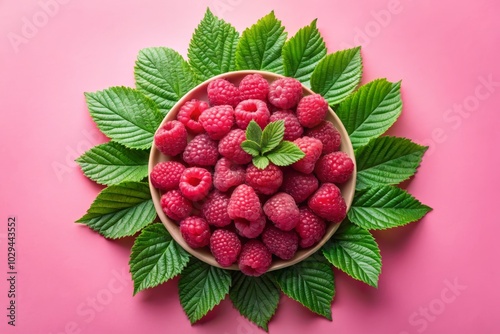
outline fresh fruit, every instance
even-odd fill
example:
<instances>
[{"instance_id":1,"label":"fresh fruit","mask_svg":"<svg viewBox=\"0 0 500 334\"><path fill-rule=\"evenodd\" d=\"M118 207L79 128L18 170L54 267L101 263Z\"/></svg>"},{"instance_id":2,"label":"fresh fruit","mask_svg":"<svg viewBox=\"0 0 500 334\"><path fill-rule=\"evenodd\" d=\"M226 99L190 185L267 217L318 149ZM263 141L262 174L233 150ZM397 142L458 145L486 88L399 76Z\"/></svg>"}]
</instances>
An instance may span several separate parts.
<instances>
[{"instance_id":1,"label":"fresh fruit","mask_svg":"<svg viewBox=\"0 0 500 334\"><path fill-rule=\"evenodd\" d=\"M188 143L183 153L183 160L188 164L192 166L214 166L216 163L219 155L218 150L218 143L210 138L207 134L203 133L196 136Z\"/></svg>"},{"instance_id":2,"label":"fresh fruit","mask_svg":"<svg viewBox=\"0 0 500 334\"><path fill-rule=\"evenodd\" d=\"M211 193L207 199L202 205L202 212L203 216L207 221L211 225L218 227L223 227L228 225L231 223L231 219L228 214L227 209L229 202L229 196L219 191L216 190Z\"/></svg>"},{"instance_id":3,"label":"fresh fruit","mask_svg":"<svg viewBox=\"0 0 500 334\"><path fill-rule=\"evenodd\" d=\"M210 249L217 262L223 267L228 267L237 261L239 255L242 247L241 242L238 237L235 233L224 229L216 229L212 234L210 238Z\"/></svg>"},{"instance_id":4,"label":"fresh fruit","mask_svg":"<svg viewBox=\"0 0 500 334\"><path fill-rule=\"evenodd\" d=\"M161 162L155 165L150 175L150 179L153 186L158 189L163 190L170 190L174 189L178 187L180 178L182 174L186 167L180 163L175 161L169 161L165 162Z\"/></svg>"},{"instance_id":5,"label":"fresh fruit","mask_svg":"<svg viewBox=\"0 0 500 334\"><path fill-rule=\"evenodd\" d=\"M301 125L307 128L312 128L320 124L325 118L328 112L328 102L319 94L314 94L303 97L298 104L296 112L299 121Z\"/></svg>"},{"instance_id":6,"label":"fresh fruit","mask_svg":"<svg viewBox=\"0 0 500 334\"><path fill-rule=\"evenodd\" d=\"M237 186L231 195L230 200L228 206L228 213L231 219L243 218L249 221L256 221L260 217L262 212L262 208L258 197L253 188L245 184L240 184L242 185Z\"/></svg>"},{"instance_id":7,"label":"fresh fruit","mask_svg":"<svg viewBox=\"0 0 500 334\"><path fill-rule=\"evenodd\" d=\"M300 203L304 201L312 194L317 190L319 186L319 182L317 178L312 174L305 174L292 170L291 170L284 174L283 183L281 187L282 191L292 196L296 203Z\"/></svg>"},{"instance_id":8,"label":"fresh fruit","mask_svg":"<svg viewBox=\"0 0 500 334\"><path fill-rule=\"evenodd\" d=\"M283 179L283 173L280 168L270 163L266 168L262 169L257 168L252 163L246 168L246 175L245 180L247 184L254 188L257 192L268 195L274 194L278 190L282 183Z\"/></svg>"},{"instance_id":9,"label":"fresh fruit","mask_svg":"<svg viewBox=\"0 0 500 334\"><path fill-rule=\"evenodd\" d=\"M246 275L251 276L259 276L265 273L269 268L271 264L272 260L272 254L262 242L253 238L243 245L239 258L238 262L238 266L241 271Z\"/></svg>"},{"instance_id":10,"label":"fresh fruit","mask_svg":"<svg viewBox=\"0 0 500 334\"><path fill-rule=\"evenodd\" d=\"M190 201L183 196L179 190L171 190L162 195L160 202L163 212L170 218L174 220L179 221L189 216L193 209L191 201Z\"/></svg>"},{"instance_id":11,"label":"fresh fruit","mask_svg":"<svg viewBox=\"0 0 500 334\"><path fill-rule=\"evenodd\" d=\"M199 120L203 127L211 139L218 140L222 139L231 129L234 123L234 109L229 105L221 105L212 107L206 110L200 115Z\"/></svg>"},{"instance_id":12,"label":"fresh fruit","mask_svg":"<svg viewBox=\"0 0 500 334\"><path fill-rule=\"evenodd\" d=\"M212 185L212 178L211 173L207 170L203 168L197 167L191 167L186 169L185 169L181 176L179 184L179 188L183 196L192 201L197 201L202 199L208 194L210 189Z\"/></svg>"},{"instance_id":13,"label":"fresh fruit","mask_svg":"<svg viewBox=\"0 0 500 334\"><path fill-rule=\"evenodd\" d=\"M235 108L241 100L240 95L239 89L232 83L225 79L220 78L211 81L208 85L207 89L207 93L209 102L211 106L225 105L229 105Z\"/></svg>"},{"instance_id":14,"label":"fresh fruit","mask_svg":"<svg viewBox=\"0 0 500 334\"><path fill-rule=\"evenodd\" d=\"M313 128L305 130L305 136L306 136L318 139L322 142L323 146L322 154L327 154L336 151L340 150L341 140L341 136L339 132L331 122L327 121L322 121L320 124Z\"/></svg>"},{"instance_id":15,"label":"fresh fruit","mask_svg":"<svg viewBox=\"0 0 500 334\"><path fill-rule=\"evenodd\" d=\"M339 151L337 152L333 152L323 156L318 161L315 168L315 172L318 178L321 182L334 183L338 184L346 182L351 176L353 172L354 168L354 164L350 157L344 152Z\"/></svg>"},{"instance_id":16,"label":"fresh fruit","mask_svg":"<svg viewBox=\"0 0 500 334\"><path fill-rule=\"evenodd\" d=\"M297 224L299 220L299 210L293 198L288 194L282 192L277 194L267 200L263 207L264 212L269 219L273 222L276 227L284 231L289 231L293 229Z\"/></svg>"},{"instance_id":17,"label":"fresh fruit","mask_svg":"<svg viewBox=\"0 0 500 334\"><path fill-rule=\"evenodd\" d=\"M268 81L259 74L251 74L244 77L239 84L239 88L241 100L253 99L257 99L265 101L267 100L267 96L269 92L269 85Z\"/></svg>"},{"instance_id":18,"label":"fresh fruit","mask_svg":"<svg viewBox=\"0 0 500 334\"><path fill-rule=\"evenodd\" d=\"M206 220L200 217L192 216L194 217L188 217L180 222L180 230L183 237L188 245L193 248L198 248L203 247L208 245L210 241L210 228Z\"/></svg>"},{"instance_id":19,"label":"fresh fruit","mask_svg":"<svg viewBox=\"0 0 500 334\"><path fill-rule=\"evenodd\" d=\"M244 167L233 162L226 158L222 158L215 164L215 170L213 180L214 187L220 191L224 192L245 182L245 175L246 173Z\"/></svg>"},{"instance_id":20,"label":"fresh fruit","mask_svg":"<svg viewBox=\"0 0 500 334\"><path fill-rule=\"evenodd\" d=\"M331 183L323 183L320 187L311 197L308 202L309 208L318 216L335 223L341 222L346 217L346 204L342 196L339 188L335 185Z\"/></svg>"},{"instance_id":21,"label":"fresh fruit","mask_svg":"<svg viewBox=\"0 0 500 334\"><path fill-rule=\"evenodd\" d=\"M269 90L268 99L271 104L278 108L283 109L290 109L296 106L302 97L302 91L303 93L302 85L297 79L291 78L280 78L271 83Z\"/></svg>"},{"instance_id":22,"label":"fresh fruit","mask_svg":"<svg viewBox=\"0 0 500 334\"><path fill-rule=\"evenodd\" d=\"M187 131L184 125L180 121L175 120L164 123L166 124L158 129L154 137L154 141L156 146L162 153L166 155L175 156L181 153L186 148L187 142Z\"/></svg>"},{"instance_id":23,"label":"fresh fruit","mask_svg":"<svg viewBox=\"0 0 500 334\"><path fill-rule=\"evenodd\" d=\"M207 109L209 108L209 104L207 102L198 100L193 98L192 100L185 102L183 106L179 110L177 116L177 120L184 124L187 130L192 133L197 134L204 132L204 129L199 120L200 115Z\"/></svg>"},{"instance_id":24,"label":"fresh fruit","mask_svg":"<svg viewBox=\"0 0 500 334\"><path fill-rule=\"evenodd\" d=\"M300 217L299 222L295 228L295 230L298 234L300 238L299 242L300 248L306 248L310 247L314 245L322 239L325 233L326 229L326 224L324 220L313 213L309 208L305 207L300 207Z\"/></svg>"},{"instance_id":25,"label":"fresh fruit","mask_svg":"<svg viewBox=\"0 0 500 334\"><path fill-rule=\"evenodd\" d=\"M246 152L242 149L241 144L246 138L245 135L245 131L241 129L234 129L229 132L225 137L220 140L218 146L218 150L221 155L238 164L247 164L251 162L252 156Z\"/></svg>"},{"instance_id":26,"label":"fresh fruit","mask_svg":"<svg viewBox=\"0 0 500 334\"><path fill-rule=\"evenodd\" d=\"M236 229L241 236L247 238L255 238L259 236L263 231L266 225L266 217L263 212L259 217L259 218L253 221L248 220L243 218L236 218L234 221Z\"/></svg>"},{"instance_id":27,"label":"fresh fruit","mask_svg":"<svg viewBox=\"0 0 500 334\"><path fill-rule=\"evenodd\" d=\"M298 161L292 164L292 168L302 173L309 174L313 172L317 161L320 158L323 147L323 144L318 139L307 137L302 137L295 140L294 143L305 153L305 157Z\"/></svg>"},{"instance_id":28,"label":"fresh fruit","mask_svg":"<svg viewBox=\"0 0 500 334\"><path fill-rule=\"evenodd\" d=\"M284 140L293 141L301 137L304 131L303 127L302 127L297 118L291 110L280 110L273 113L269 118L269 122L275 122L273 121L283 120L285 127Z\"/></svg>"},{"instance_id":29,"label":"fresh fruit","mask_svg":"<svg viewBox=\"0 0 500 334\"><path fill-rule=\"evenodd\" d=\"M241 102L236 106L235 111L235 120L238 127L242 129L246 129L251 120L254 120L262 129L268 124L270 113L266 103L264 101L255 99L249 99Z\"/></svg>"},{"instance_id":30,"label":"fresh fruit","mask_svg":"<svg viewBox=\"0 0 500 334\"><path fill-rule=\"evenodd\" d=\"M297 234L294 230L288 231L284 231L270 225L266 228L262 234L262 240L271 253L284 260L288 260L292 258L295 254L297 250L299 243L299 239Z\"/></svg>"}]
</instances>

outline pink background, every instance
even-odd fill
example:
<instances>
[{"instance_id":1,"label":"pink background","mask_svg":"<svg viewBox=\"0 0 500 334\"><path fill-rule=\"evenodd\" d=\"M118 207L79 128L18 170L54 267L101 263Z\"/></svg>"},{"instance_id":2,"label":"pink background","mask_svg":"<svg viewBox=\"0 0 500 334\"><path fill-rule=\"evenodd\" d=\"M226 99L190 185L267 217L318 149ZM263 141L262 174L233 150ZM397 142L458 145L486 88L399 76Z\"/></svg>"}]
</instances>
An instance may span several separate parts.
<instances>
[{"instance_id":1,"label":"pink background","mask_svg":"<svg viewBox=\"0 0 500 334\"><path fill-rule=\"evenodd\" d=\"M500 68L497 63L500 38L499 3L493 0L459 1L402 0L350 1L268 1L264 4L248 0L176 1L145 0L139 1L59 0L59 7L49 7L50 16L42 14L43 4L51 0L1 0L0 5L0 147L2 172L0 176L0 266L3 277L6 270L6 226L8 215L18 216L18 303L17 326L12 328L6 324L7 290L5 277L0 280L0 331L4 333L258 333L263 332L239 316L227 299L197 325L191 327L179 304L175 280L132 298L132 284L128 272L128 259L132 240L108 241L85 227L73 223L90 205L101 188L85 178L72 161L86 149L106 139L98 133L86 109L82 92L99 90L114 85L134 86L133 67L138 50L153 46L170 46L185 55L191 34L208 6L240 31L273 9L291 34L316 18L330 52L357 44L363 44L364 83L382 76L392 81L403 80L404 113L390 132L432 146L417 175L408 186L408 190L435 210L419 223L375 234L384 258L379 290L364 285L336 271L337 294L333 302L333 322L314 315L295 302L282 296L278 310L270 325L270 333L456 333L498 333L499 268L498 215L493 214L498 205L499 134ZM26 21L38 23L37 31L24 29L26 39L17 47L9 41L9 36L22 35ZM458 284L454 291L449 289L450 284Z\"/></svg>"}]
</instances>

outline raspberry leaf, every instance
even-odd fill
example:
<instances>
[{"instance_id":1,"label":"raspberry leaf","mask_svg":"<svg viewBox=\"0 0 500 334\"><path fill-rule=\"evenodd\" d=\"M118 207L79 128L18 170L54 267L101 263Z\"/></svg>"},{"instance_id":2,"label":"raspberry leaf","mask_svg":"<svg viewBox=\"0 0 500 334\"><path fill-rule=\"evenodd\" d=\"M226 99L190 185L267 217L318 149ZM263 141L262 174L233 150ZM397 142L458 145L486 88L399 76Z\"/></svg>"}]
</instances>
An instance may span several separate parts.
<instances>
[{"instance_id":1,"label":"raspberry leaf","mask_svg":"<svg viewBox=\"0 0 500 334\"><path fill-rule=\"evenodd\" d=\"M285 128L283 120L279 120L270 123L265 127L262 133L261 143L262 155L272 150L278 146L282 141L284 137Z\"/></svg>"},{"instance_id":2,"label":"raspberry leaf","mask_svg":"<svg viewBox=\"0 0 500 334\"><path fill-rule=\"evenodd\" d=\"M242 149L246 152L254 157L255 157L259 156L261 149L260 145L253 141L250 140L246 140L241 143L241 145Z\"/></svg>"},{"instance_id":3,"label":"raspberry leaf","mask_svg":"<svg viewBox=\"0 0 500 334\"><path fill-rule=\"evenodd\" d=\"M302 159L305 155L303 151L295 144L289 141L282 141L277 147L266 155L269 160L274 164L278 166L287 166L292 164Z\"/></svg>"},{"instance_id":4,"label":"raspberry leaf","mask_svg":"<svg viewBox=\"0 0 500 334\"><path fill-rule=\"evenodd\" d=\"M252 159L252 162L255 166L256 167L260 169L265 169L269 164L269 160L267 157L261 156L257 156Z\"/></svg>"},{"instance_id":5,"label":"raspberry leaf","mask_svg":"<svg viewBox=\"0 0 500 334\"><path fill-rule=\"evenodd\" d=\"M385 229L405 225L409 223L420 219L433 209L424 205L411 195L402 189L393 186L385 185L357 191L355 194L352 205L348 213L348 217L352 222L361 227L367 229Z\"/></svg>"},{"instance_id":6,"label":"raspberry leaf","mask_svg":"<svg viewBox=\"0 0 500 334\"><path fill-rule=\"evenodd\" d=\"M260 146L261 144L262 134L262 130L258 124L253 120L251 120L248 125L246 131L245 136L246 134L246 139L252 141L256 143Z\"/></svg>"},{"instance_id":7,"label":"raspberry leaf","mask_svg":"<svg viewBox=\"0 0 500 334\"><path fill-rule=\"evenodd\" d=\"M182 306L192 324L200 319L221 302L229 291L231 283L231 276L229 271L214 267L207 264L196 259L192 258L191 261L182 273L178 284L179 292L179 298Z\"/></svg>"}]
</instances>

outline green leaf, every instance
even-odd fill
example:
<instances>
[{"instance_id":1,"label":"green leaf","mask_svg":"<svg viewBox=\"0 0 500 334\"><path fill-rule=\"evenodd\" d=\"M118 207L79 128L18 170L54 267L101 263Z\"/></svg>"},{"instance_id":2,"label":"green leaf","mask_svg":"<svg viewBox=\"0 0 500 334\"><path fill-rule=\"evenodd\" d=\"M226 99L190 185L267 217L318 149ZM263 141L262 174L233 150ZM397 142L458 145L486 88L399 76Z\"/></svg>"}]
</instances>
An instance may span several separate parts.
<instances>
[{"instance_id":1,"label":"green leaf","mask_svg":"<svg viewBox=\"0 0 500 334\"><path fill-rule=\"evenodd\" d=\"M81 167L84 174L89 178L100 184L110 185L119 183L125 181L139 181L148 175L148 167L149 151L130 149L114 142L109 142L94 147L75 160Z\"/></svg>"},{"instance_id":2,"label":"green leaf","mask_svg":"<svg viewBox=\"0 0 500 334\"><path fill-rule=\"evenodd\" d=\"M304 84L309 86L309 80L317 64L327 53L324 41L316 26L316 18L310 25L302 28L291 38L284 44L282 52L284 67L284 74L287 76L296 78Z\"/></svg>"},{"instance_id":3,"label":"green leaf","mask_svg":"<svg viewBox=\"0 0 500 334\"><path fill-rule=\"evenodd\" d=\"M292 164L302 159L305 155L303 151L295 144L291 142L287 141L282 141L274 150L267 154L267 158L274 164L278 166L287 166Z\"/></svg>"},{"instance_id":4,"label":"green leaf","mask_svg":"<svg viewBox=\"0 0 500 334\"><path fill-rule=\"evenodd\" d=\"M321 254L316 253L306 259L294 265L278 271L275 274L278 284L284 293L291 298L297 301L312 311L331 320L331 305L335 291L333 273L330 265Z\"/></svg>"},{"instance_id":5,"label":"green leaf","mask_svg":"<svg viewBox=\"0 0 500 334\"><path fill-rule=\"evenodd\" d=\"M262 133L261 143L262 153L264 154L272 150L278 146L283 139L285 130L284 122L283 120L279 120L270 123L265 127Z\"/></svg>"},{"instance_id":6,"label":"green leaf","mask_svg":"<svg viewBox=\"0 0 500 334\"><path fill-rule=\"evenodd\" d=\"M333 236L322 248L323 253L329 262L352 277L376 288L381 271L381 258L380 251L376 242L372 235L368 231L353 224L348 221L344 221L340 226Z\"/></svg>"},{"instance_id":7,"label":"green leaf","mask_svg":"<svg viewBox=\"0 0 500 334\"><path fill-rule=\"evenodd\" d=\"M187 264L189 260L189 254L185 251L172 238L162 223L156 223L145 228L136 239L133 246L129 263L134 283L134 295L142 290L156 286L174 277L180 273Z\"/></svg>"},{"instance_id":8,"label":"green leaf","mask_svg":"<svg viewBox=\"0 0 500 334\"><path fill-rule=\"evenodd\" d=\"M365 229L385 229L404 225L420 219L429 212L431 208L421 203L407 192L397 187L387 185L356 191L352 205L348 213L348 217L352 222Z\"/></svg>"},{"instance_id":9,"label":"green leaf","mask_svg":"<svg viewBox=\"0 0 500 334\"><path fill-rule=\"evenodd\" d=\"M258 277L254 277L248 276L238 271L232 273L232 286L229 295L234 307L245 317L258 326L267 331L268 327L267 325L270 319L276 311L278 305L280 293L277 285L270 275L266 274Z\"/></svg>"},{"instance_id":10,"label":"green leaf","mask_svg":"<svg viewBox=\"0 0 500 334\"><path fill-rule=\"evenodd\" d=\"M266 70L280 74L284 74L283 65L283 60L281 55L283 46L286 40L287 35L280 21L276 19L273 11L262 18L255 24L248 28L243 32L236 49L236 66L238 70Z\"/></svg>"},{"instance_id":11,"label":"green leaf","mask_svg":"<svg viewBox=\"0 0 500 334\"><path fill-rule=\"evenodd\" d=\"M257 156L252 159L252 163L259 169L265 169L269 164L269 160L267 157L261 156Z\"/></svg>"},{"instance_id":12,"label":"green leaf","mask_svg":"<svg viewBox=\"0 0 500 334\"><path fill-rule=\"evenodd\" d=\"M423 156L428 147L418 145L405 138L387 137L380 137L371 140L366 146L362 146L355 152L357 165L357 179L356 188L360 189L387 184L397 184L407 179L415 174L416 170L420 164Z\"/></svg>"},{"instance_id":13,"label":"green leaf","mask_svg":"<svg viewBox=\"0 0 500 334\"><path fill-rule=\"evenodd\" d=\"M103 133L115 141L129 148L144 149L151 147L155 132L163 118L161 113L154 102L141 93L134 89L125 87L111 87L111 88L93 93L85 93L87 103L91 116Z\"/></svg>"},{"instance_id":14,"label":"green leaf","mask_svg":"<svg viewBox=\"0 0 500 334\"><path fill-rule=\"evenodd\" d=\"M231 276L229 271L212 266L193 258L181 275L178 286L179 290L179 298L182 306L192 324L200 319L221 302L229 291L231 283Z\"/></svg>"},{"instance_id":15,"label":"green leaf","mask_svg":"<svg viewBox=\"0 0 500 334\"><path fill-rule=\"evenodd\" d=\"M231 25L213 15L209 9L207 9L205 16L196 29L190 42L188 52L189 63L200 81L206 80L216 75L235 70L235 53L239 35L235 28Z\"/></svg>"},{"instance_id":16,"label":"green leaf","mask_svg":"<svg viewBox=\"0 0 500 334\"><path fill-rule=\"evenodd\" d=\"M254 142L260 145L261 145L262 131L262 130L258 124L253 120L251 120L248 125L246 131L245 136L246 134L246 139Z\"/></svg>"},{"instance_id":17,"label":"green leaf","mask_svg":"<svg viewBox=\"0 0 500 334\"><path fill-rule=\"evenodd\" d=\"M148 184L139 182L124 182L119 184L110 186L102 190L92 204L85 215L76 222L82 223L106 237L114 239L133 235L150 223L155 219L156 213L151 196Z\"/></svg>"},{"instance_id":18,"label":"green leaf","mask_svg":"<svg viewBox=\"0 0 500 334\"><path fill-rule=\"evenodd\" d=\"M135 66L135 78L137 89L149 97L156 102L160 110L165 114L171 109L176 102L196 85L195 75L189 65L178 52L172 49L163 47L156 47L152 48L147 48L140 51Z\"/></svg>"},{"instance_id":19,"label":"green leaf","mask_svg":"<svg viewBox=\"0 0 500 334\"><path fill-rule=\"evenodd\" d=\"M360 47L339 51L328 55L319 62L314 71L311 77L311 87L313 91L322 95L328 101L330 105L336 105L345 99L349 94L353 92L361 80L362 72L362 62L360 52Z\"/></svg>"},{"instance_id":20,"label":"green leaf","mask_svg":"<svg viewBox=\"0 0 500 334\"><path fill-rule=\"evenodd\" d=\"M249 140L246 140L241 143L241 145L242 149L246 152L254 157L255 157L259 156L261 148L260 145L253 141Z\"/></svg>"},{"instance_id":21,"label":"green leaf","mask_svg":"<svg viewBox=\"0 0 500 334\"><path fill-rule=\"evenodd\" d=\"M343 101L338 107L336 112L344 125L350 137L352 144L355 149L368 143L372 138L377 137L386 131L397 119L401 113L402 105L400 90L400 82L394 83L389 82L385 79L378 79L363 86L358 90Z\"/></svg>"}]
</instances>

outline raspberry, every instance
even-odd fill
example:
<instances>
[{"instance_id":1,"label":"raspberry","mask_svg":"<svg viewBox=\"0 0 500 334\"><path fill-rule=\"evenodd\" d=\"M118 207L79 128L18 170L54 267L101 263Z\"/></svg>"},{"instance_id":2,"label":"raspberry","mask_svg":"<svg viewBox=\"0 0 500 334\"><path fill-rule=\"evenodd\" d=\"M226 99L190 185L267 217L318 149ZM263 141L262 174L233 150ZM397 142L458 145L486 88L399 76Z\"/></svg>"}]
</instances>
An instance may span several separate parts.
<instances>
[{"instance_id":1,"label":"raspberry","mask_svg":"<svg viewBox=\"0 0 500 334\"><path fill-rule=\"evenodd\" d=\"M232 106L226 105L221 105L210 108L206 110L200 115L199 120L205 130L211 139L218 140L222 139L231 129L234 123L234 110Z\"/></svg>"},{"instance_id":2,"label":"raspberry","mask_svg":"<svg viewBox=\"0 0 500 334\"><path fill-rule=\"evenodd\" d=\"M285 140L292 141L302 136L303 132L303 128L300 124L297 118L292 111L288 110L281 110L273 113L270 117L269 122L273 122L279 120L284 120L285 129L284 138Z\"/></svg>"},{"instance_id":3,"label":"raspberry","mask_svg":"<svg viewBox=\"0 0 500 334\"><path fill-rule=\"evenodd\" d=\"M263 209L268 218L275 224L275 226L284 231L289 231L293 229L297 224L299 220L299 210L293 198L289 195L282 192L275 195L268 200L264 205Z\"/></svg>"},{"instance_id":4,"label":"raspberry","mask_svg":"<svg viewBox=\"0 0 500 334\"><path fill-rule=\"evenodd\" d=\"M310 128L314 127L320 124L325 118L327 114L328 110L328 102L319 94L314 94L303 97L298 104L296 111L297 117L301 125L305 127Z\"/></svg>"},{"instance_id":5,"label":"raspberry","mask_svg":"<svg viewBox=\"0 0 500 334\"><path fill-rule=\"evenodd\" d=\"M200 124L199 120L200 114L210 107L207 102L195 99L185 102L178 112L177 116L177 120L184 124L187 130L192 133L196 134L204 132L203 126Z\"/></svg>"},{"instance_id":6,"label":"raspberry","mask_svg":"<svg viewBox=\"0 0 500 334\"><path fill-rule=\"evenodd\" d=\"M161 200L161 206L164 213L170 218L174 220L179 221L189 216L193 209L191 201L182 196L181 192L178 190L171 190L162 195Z\"/></svg>"},{"instance_id":7,"label":"raspberry","mask_svg":"<svg viewBox=\"0 0 500 334\"><path fill-rule=\"evenodd\" d=\"M251 74L245 76L241 81L239 85L240 96L242 100L252 99L256 99L266 101L269 90L269 85L268 81L259 74Z\"/></svg>"},{"instance_id":8,"label":"raspberry","mask_svg":"<svg viewBox=\"0 0 500 334\"><path fill-rule=\"evenodd\" d=\"M207 91L209 102L212 106L223 105L229 105L234 108L241 101L239 89L233 84L225 79L220 78L212 81L208 84Z\"/></svg>"},{"instance_id":9,"label":"raspberry","mask_svg":"<svg viewBox=\"0 0 500 334\"><path fill-rule=\"evenodd\" d=\"M210 189L212 185L212 178L211 173L207 170L203 168L197 167L192 167L185 169L181 176L179 184L179 189L183 195L183 196L192 201L197 201L203 198L208 194Z\"/></svg>"},{"instance_id":10,"label":"raspberry","mask_svg":"<svg viewBox=\"0 0 500 334\"><path fill-rule=\"evenodd\" d=\"M252 187L258 192L264 194L269 195L273 194L278 190L282 183L283 179L283 173L280 168L270 163L266 168L260 169L251 164L247 167L246 172L246 177L245 179L247 184Z\"/></svg>"},{"instance_id":11,"label":"raspberry","mask_svg":"<svg viewBox=\"0 0 500 334\"><path fill-rule=\"evenodd\" d=\"M174 120L165 123L162 127L158 129L158 130L154 136L154 141L156 146L163 154L171 156L175 156L182 152L186 148L187 140L187 132L185 126L179 121Z\"/></svg>"},{"instance_id":12,"label":"raspberry","mask_svg":"<svg viewBox=\"0 0 500 334\"><path fill-rule=\"evenodd\" d=\"M323 143L323 147L322 154L327 154L339 150L341 143L341 135L332 123L328 121L322 121L319 125L311 129L307 129L304 136L315 138L319 140Z\"/></svg>"},{"instance_id":13,"label":"raspberry","mask_svg":"<svg viewBox=\"0 0 500 334\"><path fill-rule=\"evenodd\" d=\"M193 248L198 248L203 247L208 245L210 241L210 228L206 220L200 217L188 217L180 222L180 230L183 237L188 245Z\"/></svg>"},{"instance_id":14,"label":"raspberry","mask_svg":"<svg viewBox=\"0 0 500 334\"><path fill-rule=\"evenodd\" d=\"M172 161L165 162L161 162L155 165L150 175L150 179L153 186L158 189L165 190L169 190L174 189L178 187L181 175L185 169L185 166L178 162Z\"/></svg>"},{"instance_id":15,"label":"raspberry","mask_svg":"<svg viewBox=\"0 0 500 334\"><path fill-rule=\"evenodd\" d=\"M302 84L296 79L286 77L288 78L282 78L275 81L270 85L270 90L268 95L268 99L271 104L279 108L284 109L290 109L296 106L302 96L303 91Z\"/></svg>"},{"instance_id":16,"label":"raspberry","mask_svg":"<svg viewBox=\"0 0 500 334\"><path fill-rule=\"evenodd\" d=\"M298 210L300 210L300 218L299 222L295 228L295 230L298 234L300 238L299 244L301 248L307 248L312 246L322 239L325 234L326 229L326 225L325 221L313 213L308 207L303 207Z\"/></svg>"},{"instance_id":17,"label":"raspberry","mask_svg":"<svg viewBox=\"0 0 500 334\"><path fill-rule=\"evenodd\" d=\"M325 155L319 159L317 163L315 168L315 172L319 180L323 182L334 183L343 183L347 181L351 176L353 172L354 168L354 164L350 157L344 152L339 151Z\"/></svg>"},{"instance_id":18,"label":"raspberry","mask_svg":"<svg viewBox=\"0 0 500 334\"><path fill-rule=\"evenodd\" d=\"M217 191L212 192L202 206L202 212L204 217L210 225L213 225L217 227L221 227L229 225L231 223L231 219L228 214L227 209L229 201L229 197L227 195L216 190Z\"/></svg>"},{"instance_id":19,"label":"raspberry","mask_svg":"<svg viewBox=\"0 0 500 334\"><path fill-rule=\"evenodd\" d=\"M268 123L270 113L266 103L263 101L255 99L249 99L241 102L236 106L235 111L235 118L237 126L242 129L246 129L251 120L254 120L263 129Z\"/></svg>"},{"instance_id":20,"label":"raspberry","mask_svg":"<svg viewBox=\"0 0 500 334\"><path fill-rule=\"evenodd\" d=\"M219 190L223 192L227 191L231 188L239 185L245 182L245 170L243 166L234 163L226 158L221 158L215 166L215 170L213 178L214 187Z\"/></svg>"},{"instance_id":21,"label":"raspberry","mask_svg":"<svg viewBox=\"0 0 500 334\"><path fill-rule=\"evenodd\" d=\"M323 147L323 145L320 140L314 138L306 137L301 137L293 142L305 153L304 157L292 165L292 168L302 173L309 174L313 172L315 167L316 161L320 158Z\"/></svg>"},{"instance_id":22,"label":"raspberry","mask_svg":"<svg viewBox=\"0 0 500 334\"><path fill-rule=\"evenodd\" d=\"M245 131L241 129L234 129L229 132L225 137L221 139L218 146L218 150L221 155L238 164L248 164L252 160L252 156L244 151L241 147L241 143L246 139Z\"/></svg>"},{"instance_id":23,"label":"raspberry","mask_svg":"<svg viewBox=\"0 0 500 334\"><path fill-rule=\"evenodd\" d=\"M217 142L211 139L207 134L203 133L196 136L188 143L184 151L183 156L183 160L190 165L199 166L212 166L216 164L218 157L218 146Z\"/></svg>"},{"instance_id":24,"label":"raspberry","mask_svg":"<svg viewBox=\"0 0 500 334\"><path fill-rule=\"evenodd\" d=\"M295 254L298 248L299 240L297 233L293 230L289 231L283 231L273 226L268 226L265 230L262 235L262 240L271 253L284 260L288 260L292 258Z\"/></svg>"},{"instance_id":25,"label":"raspberry","mask_svg":"<svg viewBox=\"0 0 500 334\"><path fill-rule=\"evenodd\" d=\"M283 183L281 189L284 192L292 196L296 203L300 203L304 201L312 194L318 189L319 185L318 179L312 174L304 174L293 170L285 173Z\"/></svg>"},{"instance_id":26,"label":"raspberry","mask_svg":"<svg viewBox=\"0 0 500 334\"><path fill-rule=\"evenodd\" d=\"M241 184L235 189L231 195L228 206L228 213L231 219L241 218L245 219L249 221L254 221L258 219L262 214L262 210L260 202L258 197L253 188L245 184Z\"/></svg>"},{"instance_id":27,"label":"raspberry","mask_svg":"<svg viewBox=\"0 0 500 334\"><path fill-rule=\"evenodd\" d=\"M223 267L228 267L237 261L239 255L242 247L241 242L238 237L235 233L227 230L222 229L218 229L213 232L210 238L210 249L217 262Z\"/></svg>"},{"instance_id":28,"label":"raspberry","mask_svg":"<svg viewBox=\"0 0 500 334\"><path fill-rule=\"evenodd\" d=\"M262 242L258 240L251 240L243 245L240 256L239 255L238 266L242 273L249 276L259 276L265 273L269 268L271 264L272 260L272 254Z\"/></svg>"},{"instance_id":29,"label":"raspberry","mask_svg":"<svg viewBox=\"0 0 500 334\"><path fill-rule=\"evenodd\" d=\"M336 223L340 222L346 217L346 204L338 187L331 183L323 183L320 187L311 197L308 202L309 207L316 215L329 221Z\"/></svg>"},{"instance_id":30,"label":"raspberry","mask_svg":"<svg viewBox=\"0 0 500 334\"><path fill-rule=\"evenodd\" d=\"M234 222L235 222L235 226L239 234L244 237L249 238L255 238L259 236L263 231L266 225L267 219L266 221L266 216L262 213L257 220L251 221L247 220L243 218L236 218Z\"/></svg>"}]
</instances>

